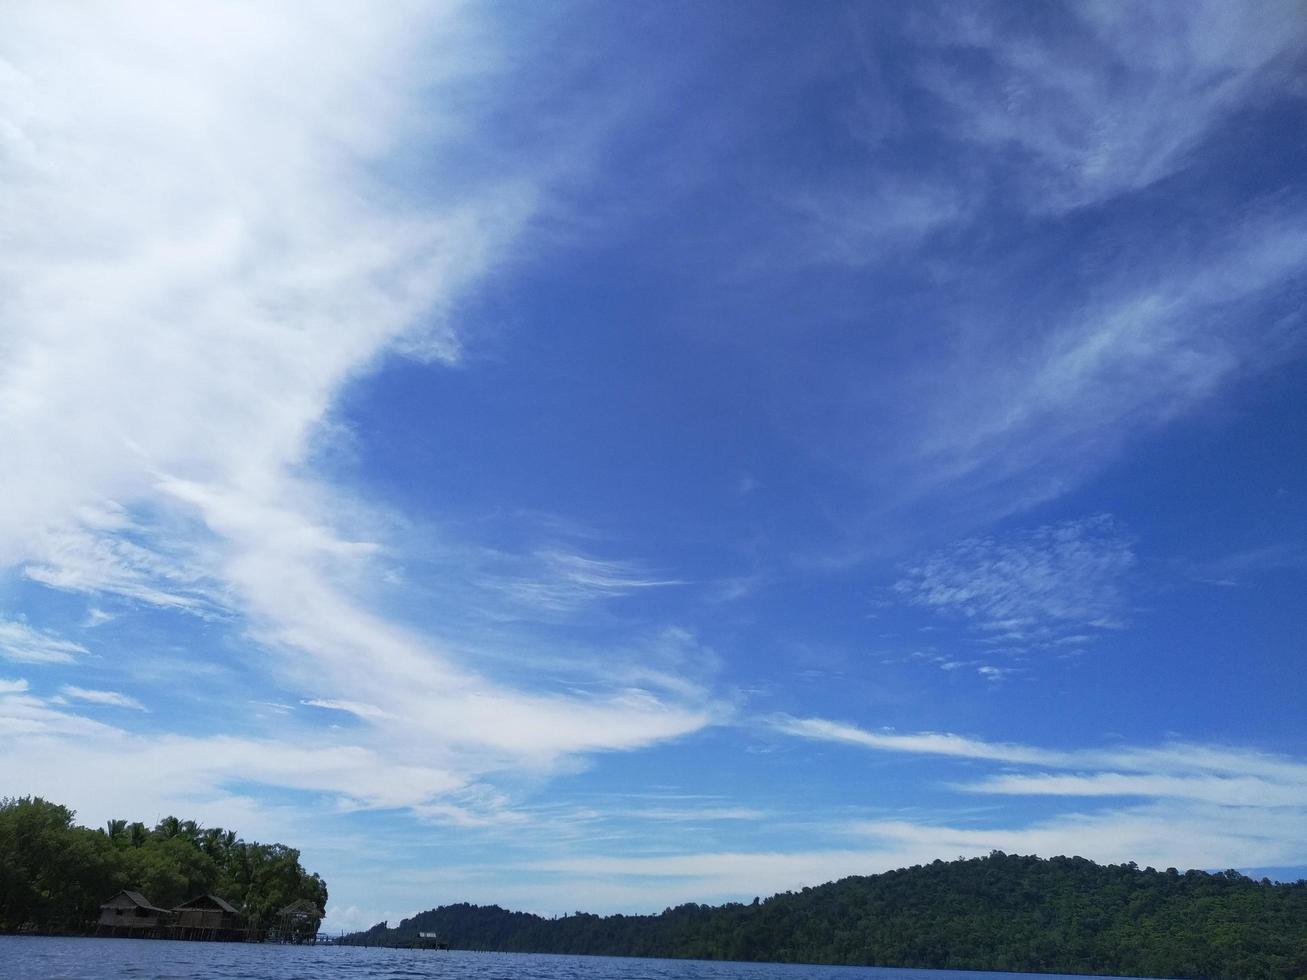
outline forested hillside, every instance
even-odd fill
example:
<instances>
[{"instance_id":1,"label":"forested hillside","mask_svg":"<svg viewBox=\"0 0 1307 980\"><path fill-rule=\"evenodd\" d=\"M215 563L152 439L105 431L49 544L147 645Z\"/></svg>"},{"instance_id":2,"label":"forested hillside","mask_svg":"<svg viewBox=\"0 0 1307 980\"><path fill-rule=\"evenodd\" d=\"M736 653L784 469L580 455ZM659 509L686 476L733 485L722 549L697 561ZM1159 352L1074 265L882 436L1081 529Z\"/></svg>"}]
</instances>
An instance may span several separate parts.
<instances>
[{"instance_id":1,"label":"forested hillside","mask_svg":"<svg viewBox=\"0 0 1307 980\"><path fill-rule=\"evenodd\" d=\"M249 926L266 929L278 910L296 899L305 898L324 908L328 893L324 880L301 867L298 850L282 845L242 841L234 831L201 827L196 822L167 816L152 827L115 819L99 830L77 826L69 808L37 798L0 799L0 931L29 929L44 932L82 932L95 923L99 905L122 889L141 891L156 905L169 909L195 895L212 892L240 907Z\"/></svg>"},{"instance_id":2,"label":"forested hillside","mask_svg":"<svg viewBox=\"0 0 1307 980\"><path fill-rule=\"evenodd\" d=\"M581 914L549 919L492 906L451 905L424 912L390 929L383 924L351 938L362 943L408 942L420 931L437 931L456 948L636 956L748 960L1240 980L1299 980L1307 977L1307 881L1285 884L1251 880L1237 873L1140 869L1133 864L1103 866L1081 858L1044 859L995 853L986 858L934 863L867 877L854 877L753 902L715 907L687 904L650 916L600 916Z\"/></svg>"}]
</instances>

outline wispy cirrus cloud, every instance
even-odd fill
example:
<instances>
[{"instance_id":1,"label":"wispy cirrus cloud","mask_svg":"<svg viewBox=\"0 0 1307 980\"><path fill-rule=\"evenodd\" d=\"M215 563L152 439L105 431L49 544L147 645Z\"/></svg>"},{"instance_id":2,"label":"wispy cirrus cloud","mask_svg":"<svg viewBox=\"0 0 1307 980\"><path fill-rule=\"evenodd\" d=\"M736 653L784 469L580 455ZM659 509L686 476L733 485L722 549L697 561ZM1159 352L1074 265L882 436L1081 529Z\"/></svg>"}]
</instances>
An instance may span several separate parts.
<instances>
[{"instance_id":1,"label":"wispy cirrus cloud","mask_svg":"<svg viewBox=\"0 0 1307 980\"><path fill-rule=\"evenodd\" d=\"M1307 547L1297 541L1281 541L1272 544L1249 548L1205 560L1179 563L1181 571L1189 577L1201 583L1226 587L1244 586L1256 578L1275 572L1291 571L1307 569Z\"/></svg>"},{"instance_id":2,"label":"wispy cirrus cloud","mask_svg":"<svg viewBox=\"0 0 1307 980\"><path fill-rule=\"evenodd\" d=\"M989 643L1020 647L1073 645L1086 639L1088 634L1121 627L1130 613L1126 579L1136 563L1132 540L1111 516L1101 515L1002 535L967 539L934 554L908 569L891 590L900 601L969 623Z\"/></svg>"},{"instance_id":3,"label":"wispy cirrus cloud","mask_svg":"<svg viewBox=\"0 0 1307 980\"><path fill-rule=\"evenodd\" d=\"M220 584L213 579L211 546L195 522L169 508L155 508L149 518L132 516L124 506L113 501L99 500L77 507L71 519L33 531L32 557L21 566L25 578L58 590L125 599L137 603L204 616L219 615L224 608ZM90 616L90 626L106 621L108 614L95 609Z\"/></svg>"},{"instance_id":4,"label":"wispy cirrus cloud","mask_svg":"<svg viewBox=\"0 0 1307 980\"><path fill-rule=\"evenodd\" d=\"M881 177L870 181L870 186L831 187L799 194L786 201L805 237L803 255L813 262L857 267L875 264L896 251L916 246L933 234L968 220L974 210L973 198L958 183L919 177Z\"/></svg>"},{"instance_id":5,"label":"wispy cirrus cloud","mask_svg":"<svg viewBox=\"0 0 1307 980\"><path fill-rule=\"evenodd\" d=\"M682 806L680 807L649 807L630 811L627 816L659 823L697 823L719 821L751 821L767 819L770 815L767 811L752 807L730 806L710 806L692 807Z\"/></svg>"},{"instance_id":6,"label":"wispy cirrus cloud","mask_svg":"<svg viewBox=\"0 0 1307 980\"><path fill-rule=\"evenodd\" d=\"M1178 7L1163 3L1143 3L1126 10L1099 3L1054 13L1057 26L998 4L924 5L901 18L877 10L852 13L849 45L864 67L856 101L845 109L852 137L867 148L868 164L854 180L847 177L791 195L788 204L798 218L807 257L819 262L865 267L921 243L934 233L967 226L983 213L985 202L996 198L1043 217L1103 204L1148 188L1190 165L1196 150L1236 116L1296 96L1307 30L1293 0L1276 0L1251 11L1207 0ZM917 51L907 90L885 84L887 52L874 50L876 37L893 37L900 48ZM937 157L899 156L908 116L918 116L938 136ZM944 172L930 172L941 157L953 164Z\"/></svg>"},{"instance_id":7,"label":"wispy cirrus cloud","mask_svg":"<svg viewBox=\"0 0 1307 980\"><path fill-rule=\"evenodd\" d=\"M1001 764L1010 771L958 786L968 792L1009 796L1114 797L1141 797L1157 799L1183 799L1203 803L1257 807L1293 806L1307 808L1307 762L1253 750L1180 742L1151 747L1051 750L1027 745L985 741L949 733L876 731L825 719L780 717L772 720L774 729L799 738L848 744L882 752L945 757Z\"/></svg>"},{"instance_id":8,"label":"wispy cirrus cloud","mask_svg":"<svg viewBox=\"0 0 1307 980\"><path fill-rule=\"evenodd\" d=\"M903 733L890 730L875 731L825 719L772 718L774 728L794 737L850 745L881 753L931 756L965 762L968 778L945 783L950 789L996 799L1041 798L1052 804L1076 804L1049 817L1026 821L1005 807L974 820L946 822L881 819L850 822L848 832L872 840L878 850L863 860L911 863L943 854L983 854L993 848L1020 853L1080 855L1103 862L1134 861L1159 867L1223 869L1294 865L1307 861L1307 840L1300 830L1307 813L1307 764L1301 759L1243 748L1189 742L1074 749L1051 749L1027 744L996 742L944 732ZM988 764L998 771L974 779L975 769Z\"/></svg>"},{"instance_id":9,"label":"wispy cirrus cloud","mask_svg":"<svg viewBox=\"0 0 1307 980\"><path fill-rule=\"evenodd\" d=\"M772 720L772 726L785 734L822 741L841 742L884 751L946 756L1025 764L1055 764L1060 754L1022 745L981 741L949 733L926 733L904 734L887 731L878 732L866 730L853 725L817 718L800 719L789 717L780 717Z\"/></svg>"},{"instance_id":10,"label":"wispy cirrus cloud","mask_svg":"<svg viewBox=\"0 0 1307 980\"><path fill-rule=\"evenodd\" d=\"M901 500L951 505L990 520L1060 497L1122 453L1135 439L1203 409L1248 380L1301 355L1305 339L1298 297L1307 265L1307 205L1291 181L1255 190L1188 173L1221 157L1225 127L1276 105L1300 104L1307 27L1293 0L1281 0L1253 9L1212 2L1190 4L1090 5L1037 17L996 4L918 7L901 19L866 12L864 36L896 37L914 54L898 86L867 82L873 93L844 107L857 141L866 146L865 176L851 189L832 192L811 253L834 265L891 263L925 243L918 265L930 287L944 286L921 326L937 356L887 390L859 381L847 397L863 411L883 411L896 420L885 435L866 435L865 418L852 418L851 459L895 460ZM1053 251L1007 247L997 265L989 252L996 214L1023 215L1033 239ZM1139 219L1124 202L1149 195L1172 216L1161 225ZM892 176L905 158L916 166L908 180ZM935 134L929 153L921 153L922 128ZM864 55L868 75L878 75L876 55ZM940 158L952 163L945 175L929 172ZM917 234L895 235L900 223Z\"/></svg>"},{"instance_id":11,"label":"wispy cirrus cloud","mask_svg":"<svg viewBox=\"0 0 1307 980\"><path fill-rule=\"evenodd\" d=\"M40 664L71 664L89 652L86 647L55 635L50 632L36 629L21 621L0 619L0 657L14 662Z\"/></svg>"},{"instance_id":12,"label":"wispy cirrus cloud","mask_svg":"<svg viewBox=\"0 0 1307 980\"><path fill-rule=\"evenodd\" d=\"M497 570L491 569L476 582L481 588L498 593L512 603L547 613L565 614L580 610L599 600L616 598L647 590L685 585L683 581L653 574L633 561L600 558L560 548L543 548L525 556L497 554L493 563L502 566Z\"/></svg>"},{"instance_id":13,"label":"wispy cirrus cloud","mask_svg":"<svg viewBox=\"0 0 1307 980\"><path fill-rule=\"evenodd\" d=\"M1037 211L1065 211L1145 188L1185 166L1193 149L1237 112L1253 110L1291 93L1307 30L1299 8L1290 0L1266 3L1252 9L1207 0L1188 4L1145 3L1124 7L1096 3L1062 10L1057 31L1038 31L1011 8L985 4L952 9L943 17L917 16L916 38L952 51L964 47L972 57L933 60L918 77L951 110L950 131L1016 165L1024 204Z\"/></svg>"},{"instance_id":14,"label":"wispy cirrus cloud","mask_svg":"<svg viewBox=\"0 0 1307 980\"><path fill-rule=\"evenodd\" d=\"M85 688L73 685L63 685L60 689L61 695L67 699L98 705L125 708L138 711L144 711L148 709L137 699L119 692Z\"/></svg>"},{"instance_id":15,"label":"wispy cirrus cloud","mask_svg":"<svg viewBox=\"0 0 1307 980\"><path fill-rule=\"evenodd\" d=\"M1291 195L1249 205L1224 227L1178 228L1174 240L1141 247L1130 262L1098 276L1092 285L1077 283L1069 300L1017 304L1001 318L986 316L969 303L954 312L956 355L931 365L913 387L920 396L919 413L901 453L913 472L912 495L961 494L991 514L1014 513L1067 492L1120 453L1132 439L1193 413L1229 391L1232 386L1298 357L1307 341L1295 296L1307 273L1307 205ZM1006 320L1035 317L1050 325L1033 339Z\"/></svg>"},{"instance_id":16,"label":"wispy cirrus cloud","mask_svg":"<svg viewBox=\"0 0 1307 980\"><path fill-rule=\"evenodd\" d=\"M1098 772L1087 774L1008 774L960 785L960 789L975 793L1016 796L1109 797L1141 797L1161 799L1183 799L1232 806L1260 807L1275 806L1307 807L1307 767L1303 767L1302 777L1295 781L1280 781L1228 771L1215 774L1158 775L1146 773Z\"/></svg>"}]
</instances>

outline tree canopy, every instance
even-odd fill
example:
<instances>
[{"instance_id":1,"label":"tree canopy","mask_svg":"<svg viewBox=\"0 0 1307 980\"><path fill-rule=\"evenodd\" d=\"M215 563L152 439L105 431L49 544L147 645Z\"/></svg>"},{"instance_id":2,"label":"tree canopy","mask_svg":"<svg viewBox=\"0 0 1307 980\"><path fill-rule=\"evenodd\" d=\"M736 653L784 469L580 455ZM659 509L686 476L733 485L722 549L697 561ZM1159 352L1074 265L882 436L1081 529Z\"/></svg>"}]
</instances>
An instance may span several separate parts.
<instances>
[{"instance_id":1,"label":"tree canopy","mask_svg":"<svg viewBox=\"0 0 1307 980\"><path fill-rule=\"evenodd\" d=\"M261 930L270 926L278 910L298 899L307 899L323 909L328 895L325 881L301 867L298 850L284 845L247 842L231 831L169 816L152 827L116 818L97 830L76 825L73 810L36 797L0 798L0 930L34 929L40 931L79 932L95 921L99 905L122 889L140 891L155 904L169 909L196 895L210 892L221 896L241 909L248 924Z\"/></svg>"},{"instance_id":2,"label":"tree canopy","mask_svg":"<svg viewBox=\"0 0 1307 980\"><path fill-rule=\"evenodd\" d=\"M885 966L1242 980L1300 980L1307 977L1307 881L1286 884L1252 880L1238 873L1140 869L1134 863L1104 866L1078 857L1041 858L993 853L985 858L934 863L866 877L854 877L745 904L677 906L657 915L601 917L582 913L551 919L491 906L451 905L421 913L391 929L383 923L348 939L368 943L410 942L419 931L437 931L455 948L658 957L749 960Z\"/></svg>"}]
</instances>

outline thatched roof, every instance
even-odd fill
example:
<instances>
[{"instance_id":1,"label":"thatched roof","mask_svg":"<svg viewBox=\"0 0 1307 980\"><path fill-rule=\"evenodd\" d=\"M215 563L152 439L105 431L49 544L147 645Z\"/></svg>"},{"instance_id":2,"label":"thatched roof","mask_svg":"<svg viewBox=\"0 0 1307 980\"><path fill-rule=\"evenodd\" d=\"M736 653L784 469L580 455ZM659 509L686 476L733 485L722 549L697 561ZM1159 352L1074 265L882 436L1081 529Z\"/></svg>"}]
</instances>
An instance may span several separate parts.
<instances>
[{"instance_id":1,"label":"thatched roof","mask_svg":"<svg viewBox=\"0 0 1307 980\"><path fill-rule=\"evenodd\" d=\"M175 908L174 911L201 909L217 909L235 915L239 914L238 910L221 897L210 894L203 894L190 899Z\"/></svg>"},{"instance_id":2,"label":"thatched roof","mask_svg":"<svg viewBox=\"0 0 1307 980\"><path fill-rule=\"evenodd\" d=\"M118 908L129 907L126 903L117 900L121 897L125 897L130 905L143 910L159 913L166 913L167 910L161 909L155 906L140 892L124 890L116 894L107 902L101 905L100 908Z\"/></svg>"},{"instance_id":3,"label":"thatched roof","mask_svg":"<svg viewBox=\"0 0 1307 980\"><path fill-rule=\"evenodd\" d=\"M311 901L307 899L298 899L280 910L278 914L285 916L298 916L322 918L324 914L323 910L319 908Z\"/></svg>"}]
</instances>

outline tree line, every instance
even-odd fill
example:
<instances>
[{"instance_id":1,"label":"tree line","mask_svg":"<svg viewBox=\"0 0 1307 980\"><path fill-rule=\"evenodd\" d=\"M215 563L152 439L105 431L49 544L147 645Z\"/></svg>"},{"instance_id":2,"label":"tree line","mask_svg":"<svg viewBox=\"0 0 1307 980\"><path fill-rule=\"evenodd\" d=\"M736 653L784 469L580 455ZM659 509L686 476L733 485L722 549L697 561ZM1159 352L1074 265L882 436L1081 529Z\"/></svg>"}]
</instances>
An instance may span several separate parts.
<instances>
[{"instance_id":1,"label":"tree line","mask_svg":"<svg viewBox=\"0 0 1307 980\"><path fill-rule=\"evenodd\" d=\"M0 931L84 932L93 926L102 903L123 889L139 891L157 906L170 909L199 894L216 893L241 909L247 924L259 929L269 928L279 910L297 899L308 899L324 909L328 893L322 877L304 871L298 850L284 845L243 841L236 832L167 816L150 829L144 823L113 819L97 830L76 825L72 809L36 797L0 798Z\"/></svg>"},{"instance_id":2,"label":"tree line","mask_svg":"<svg viewBox=\"0 0 1307 980\"><path fill-rule=\"evenodd\" d=\"M763 899L714 907L689 903L655 915L605 916L581 913L550 919L493 906L449 905L418 914L391 929L385 922L345 940L380 945L411 941L419 931L436 931L455 948L529 952L792 962L926 968L1243 980L1304 980L1307 976L1307 881L1280 883L1253 880L1238 873L1141 869L1133 863L1104 866L1079 857L1015 856L996 851L984 858L940 861L872 876L860 876Z\"/></svg>"}]
</instances>

